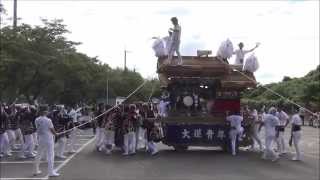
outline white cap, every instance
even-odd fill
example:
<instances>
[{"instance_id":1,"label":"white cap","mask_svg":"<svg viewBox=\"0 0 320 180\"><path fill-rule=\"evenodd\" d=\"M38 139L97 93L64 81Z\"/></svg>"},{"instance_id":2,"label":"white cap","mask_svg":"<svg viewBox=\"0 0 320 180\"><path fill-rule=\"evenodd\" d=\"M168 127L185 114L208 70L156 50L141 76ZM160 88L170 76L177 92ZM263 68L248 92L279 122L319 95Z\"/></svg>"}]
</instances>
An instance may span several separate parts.
<instances>
[{"instance_id":1,"label":"white cap","mask_svg":"<svg viewBox=\"0 0 320 180\"><path fill-rule=\"evenodd\" d=\"M278 110L274 107L271 107L268 111L269 114L271 114L275 115L277 111Z\"/></svg>"}]
</instances>

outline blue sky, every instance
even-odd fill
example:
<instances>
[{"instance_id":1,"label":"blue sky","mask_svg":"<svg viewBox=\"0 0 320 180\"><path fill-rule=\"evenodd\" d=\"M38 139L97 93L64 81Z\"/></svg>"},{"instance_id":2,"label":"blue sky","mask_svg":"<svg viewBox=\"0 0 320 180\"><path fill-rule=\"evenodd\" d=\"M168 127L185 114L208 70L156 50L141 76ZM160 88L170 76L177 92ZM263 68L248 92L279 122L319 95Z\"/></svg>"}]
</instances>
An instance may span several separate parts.
<instances>
[{"instance_id":1,"label":"blue sky","mask_svg":"<svg viewBox=\"0 0 320 180\"><path fill-rule=\"evenodd\" d=\"M176 1L170 2L155 1L149 2L143 1L37 1L18 0L18 16L22 18L19 23L40 24L40 17L49 19L58 18L63 19L71 33L67 35L70 40L82 42L78 50L92 56L98 56L100 60L114 67L123 67L123 52L125 48L132 52L127 54L128 67L137 70L145 77L156 77L156 58L151 48L152 43L151 36L165 36L169 27L171 27L170 18L174 16L178 16L182 29L181 51L183 55L195 55L198 49L205 49L212 50L214 56L222 40L229 38L235 46L240 42L244 42L246 49L252 48L257 41L262 44L255 52L260 64L260 68L255 74L258 81L262 83L278 82L282 80L283 76L300 77L316 67L319 63L319 1L212 1ZM8 13L7 18L12 15L12 1L2 0Z\"/></svg>"}]
</instances>

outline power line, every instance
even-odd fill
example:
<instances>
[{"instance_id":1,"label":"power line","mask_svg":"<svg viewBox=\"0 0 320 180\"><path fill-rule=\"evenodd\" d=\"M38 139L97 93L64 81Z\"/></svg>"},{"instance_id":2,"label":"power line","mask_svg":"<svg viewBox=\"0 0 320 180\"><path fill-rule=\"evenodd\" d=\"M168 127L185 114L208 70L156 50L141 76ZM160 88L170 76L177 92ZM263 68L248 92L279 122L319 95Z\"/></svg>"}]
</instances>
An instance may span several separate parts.
<instances>
[{"instance_id":1,"label":"power line","mask_svg":"<svg viewBox=\"0 0 320 180\"><path fill-rule=\"evenodd\" d=\"M226 65L227 65L227 67L235 71L240 73L241 75L245 77L249 80L255 83L268 91L270 91L272 93L285 100L292 104L293 104L304 110L305 110L309 113L313 115L315 114L315 113L308 109L298 104L286 97L285 97L278 93L273 90L272 89L262 85L258 82L245 74L242 72L234 68L233 68L228 64L219 58L217 58L219 61Z\"/></svg>"}]
</instances>

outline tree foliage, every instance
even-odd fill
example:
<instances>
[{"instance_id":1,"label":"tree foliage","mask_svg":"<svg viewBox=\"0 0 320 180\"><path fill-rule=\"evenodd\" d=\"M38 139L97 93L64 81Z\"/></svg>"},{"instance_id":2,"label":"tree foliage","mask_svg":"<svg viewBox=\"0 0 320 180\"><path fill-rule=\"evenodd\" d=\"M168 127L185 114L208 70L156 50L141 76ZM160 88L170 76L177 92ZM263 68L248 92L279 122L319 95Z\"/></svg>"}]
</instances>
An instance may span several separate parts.
<instances>
[{"instance_id":1,"label":"tree foliage","mask_svg":"<svg viewBox=\"0 0 320 180\"><path fill-rule=\"evenodd\" d=\"M129 70L124 72L122 69L113 69L99 61L98 57L90 57L85 54L76 51L76 46L80 44L79 42L69 41L64 35L69 32L61 20L56 20L50 21L43 19L43 25L39 26L31 26L27 24L22 24L14 29L10 26L1 27L0 34L1 41L0 46L0 101L13 102L16 98L32 103L36 100L45 103L53 104L54 103L73 104L81 102L91 103L106 97L107 85L108 83L109 97L123 96L127 95L144 81L140 74ZM148 95L151 91L150 85L156 84L154 80L150 80L147 84L148 88L144 88L141 93L139 93L132 99L148 99Z\"/></svg>"},{"instance_id":2,"label":"tree foliage","mask_svg":"<svg viewBox=\"0 0 320 180\"><path fill-rule=\"evenodd\" d=\"M292 78L285 76L282 82L265 85L267 87L292 101L308 108L314 111L319 111L320 107L320 66L318 65L316 69L311 71L305 76L301 78ZM257 88L250 90L245 91L243 94L243 103L252 105L258 108L262 107L262 105L273 106L277 106L282 105L289 109L295 106L295 105L284 99L278 96L262 87L257 87Z\"/></svg>"}]
</instances>

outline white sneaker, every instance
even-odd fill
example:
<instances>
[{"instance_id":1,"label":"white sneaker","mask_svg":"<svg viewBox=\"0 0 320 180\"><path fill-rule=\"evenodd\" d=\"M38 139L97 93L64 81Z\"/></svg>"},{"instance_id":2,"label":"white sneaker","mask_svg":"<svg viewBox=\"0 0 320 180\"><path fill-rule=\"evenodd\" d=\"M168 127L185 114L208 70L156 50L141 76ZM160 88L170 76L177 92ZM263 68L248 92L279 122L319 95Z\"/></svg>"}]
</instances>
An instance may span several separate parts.
<instances>
[{"instance_id":1,"label":"white sneaker","mask_svg":"<svg viewBox=\"0 0 320 180\"><path fill-rule=\"evenodd\" d=\"M101 152L105 149L103 147L99 147L98 150L100 152Z\"/></svg>"},{"instance_id":2,"label":"white sneaker","mask_svg":"<svg viewBox=\"0 0 320 180\"><path fill-rule=\"evenodd\" d=\"M100 152L100 148L96 146L96 151L99 152Z\"/></svg>"},{"instance_id":3,"label":"white sneaker","mask_svg":"<svg viewBox=\"0 0 320 180\"><path fill-rule=\"evenodd\" d=\"M126 156L130 154L127 153L123 153L122 155Z\"/></svg>"},{"instance_id":4,"label":"white sneaker","mask_svg":"<svg viewBox=\"0 0 320 180\"><path fill-rule=\"evenodd\" d=\"M17 157L21 159L26 159L26 156L22 155L21 155Z\"/></svg>"},{"instance_id":5,"label":"white sneaker","mask_svg":"<svg viewBox=\"0 0 320 180\"><path fill-rule=\"evenodd\" d=\"M152 156L158 154L158 151L156 150L151 153Z\"/></svg>"},{"instance_id":6,"label":"white sneaker","mask_svg":"<svg viewBox=\"0 0 320 180\"><path fill-rule=\"evenodd\" d=\"M76 151L72 149L72 150L69 151L69 153L75 153Z\"/></svg>"},{"instance_id":7,"label":"white sneaker","mask_svg":"<svg viewBox=\"0 0 320 180\"><path fill-rule=\"evenodd\" d=\"M279 153L279 156L282 156L286 155L286 152L283 152Z\"/></svg>"},{"instance_id":8,"label":"white sneaker","mask_svg":"<svg viewBox=\"0 0 320 180\"><path fill-rule=\"evenodd\" d=\"M28 154L27 157L30 158L35 158L36 156L36 154L30 153L32 154Z\"/></svg>"},{"instance_id":9,"label":"white sneaker","mask_svg":"<svg viewBox=\"0 0 320 180\"><path fill-rule=\"evenodd\" d=\"M60 176L60 174L55 172L50 173L48 176L51 177L56 177Z\"/></svg>"},{"instance_id":10,"label":"white sneaker","mask_svg":"<svg viewBox=\"0 0 320 180\"><path fill-rule=\"evenodd\" d=\"M296 157L294 157L290 160L295 161L300 161L302 160Z\"/></svg>"},{"instance_id":11,"label":"white sneaker","mask_svg":"<svg viewBox=\"0 0 320 180\"><path fill-rule=\"evenodd\" d=\"M42 173L43 172L39 170L37 171L32 175L36 176Z\"/></svg>"},{"instance_id":12,"label":"white sneaker","mask_svg":"<svg viewBox=\"0 0 320 180\"><path fill-rule=\"evenodd\" d=\"M274 158L270 161L275 162L279 160L279 157L276 157Z\"/></svg>"}]
</instances>

